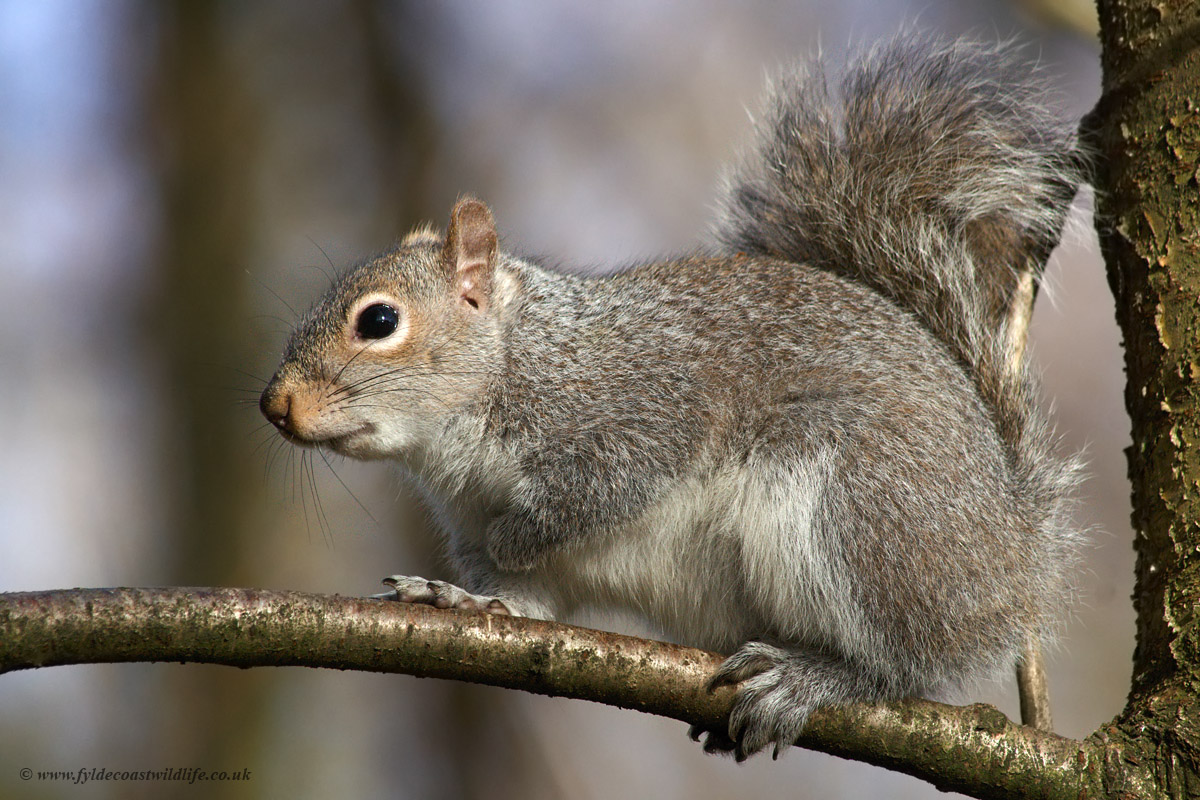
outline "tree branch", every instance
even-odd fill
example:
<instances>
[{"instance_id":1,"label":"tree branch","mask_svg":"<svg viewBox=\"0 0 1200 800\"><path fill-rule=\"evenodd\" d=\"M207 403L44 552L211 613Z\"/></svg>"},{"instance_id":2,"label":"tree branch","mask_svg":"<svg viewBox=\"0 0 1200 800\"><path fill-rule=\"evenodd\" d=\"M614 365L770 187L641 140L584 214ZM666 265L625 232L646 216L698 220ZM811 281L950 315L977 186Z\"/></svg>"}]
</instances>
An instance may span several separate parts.
<instances>
[{"instance_id":1,"label":"tree branch","mask_svg":"<svg viewBox=\"0 0 1200 800\"><path fill-rule=\"evenodd\" d=\"M724 724L733 690L705 691L704 682L723 657L696 649L532 619L457 612L372 599L244 589L76 589L44 592L0 594L0 672L66 664L163 661L222 664L232 666L306 666L457 679L550 695L590 700L706 726ZM1080 742L1016 725L987 705L953 707L920 699L881 705L856 704L815 712L799 745L893 769L930 781L939 788L985 797L1072 798L1098 795L1103 747L1092 740Z\"/></svg>"}]
</instances>

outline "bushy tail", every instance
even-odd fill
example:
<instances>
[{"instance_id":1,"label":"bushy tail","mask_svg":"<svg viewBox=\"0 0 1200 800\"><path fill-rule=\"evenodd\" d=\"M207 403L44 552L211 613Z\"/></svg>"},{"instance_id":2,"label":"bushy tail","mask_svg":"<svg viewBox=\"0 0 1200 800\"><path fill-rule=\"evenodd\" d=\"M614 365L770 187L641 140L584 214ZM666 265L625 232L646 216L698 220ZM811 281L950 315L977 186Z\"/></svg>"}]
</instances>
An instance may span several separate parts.
<instances>
[{"instance_id":1,"label":"bushy tail","mask_svg":"<svg viewBox=\"0 0 1200 800\"><path fill-rule=\"evenodd\" d=\"M912 311L962 359L993 412L1023 494L1042 517L1034 523L1046 533L1052 571L1070 568L1079 539L1070 529L1067 497L1077 478L1074 463L1055 459L1048 424L1036 408L1022 354L1023 337L1010 335L1010 316L1021 317L1019 303L1030 301L1032 284L1056 243L1084 170L1073 127L1052 115L1029 66L1016 59L1012 48L898 37L849 66L836 102L819 67L802 68L784 77L772 90L755 149L729 176L717 236L728 249L811 264L864 282ZM1048 584L1062 584L1062 574L1045 576Z\"/></svg>"}]
</instances>

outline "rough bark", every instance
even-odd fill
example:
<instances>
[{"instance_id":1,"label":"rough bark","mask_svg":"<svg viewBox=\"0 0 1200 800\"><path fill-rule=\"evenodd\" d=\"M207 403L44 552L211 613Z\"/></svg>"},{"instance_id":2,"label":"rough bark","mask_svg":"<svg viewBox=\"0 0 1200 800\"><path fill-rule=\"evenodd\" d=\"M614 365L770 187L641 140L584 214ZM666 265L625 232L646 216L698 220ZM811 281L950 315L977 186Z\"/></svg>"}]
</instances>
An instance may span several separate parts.
<instances>
[{"instance_id":1,"label":"rough bark","mask_svg":"<svg viewBox=\"0 0 1200 800\"><path fill-rule=\"evenodd\" d=\"M1104 97L1089 121L1090 132L1102 160L1098 176L1098 227L1125 344L1127 376L1126 404L1132 423L1132 445L1128 452L1137 560L1134 601L1137 614L1137 643L1129 704L1107 736L1123 755L1111 763L1110 787L1131 796L1200 797L1200 631L1195 614L1200 590L1200 418L1197 414L1200 368L1200 210L1197 203L1200 162L1200 110L1197 105L1200 82L1200 4L1187 0L1100 0ZM1138 776L1125 771L1132 763Z\"/></svg>"}]
</instances>

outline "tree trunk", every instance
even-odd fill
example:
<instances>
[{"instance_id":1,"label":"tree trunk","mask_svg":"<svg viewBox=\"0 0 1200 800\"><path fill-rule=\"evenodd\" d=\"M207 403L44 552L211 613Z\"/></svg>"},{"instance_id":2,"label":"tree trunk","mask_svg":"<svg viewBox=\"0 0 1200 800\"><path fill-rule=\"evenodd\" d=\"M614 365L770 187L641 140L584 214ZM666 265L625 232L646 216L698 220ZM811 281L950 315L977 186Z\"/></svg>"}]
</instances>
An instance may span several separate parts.
<instances>
[{"instance_id":1,"label":"tree trunk","mask_svg":"<svg viewBox=\"0 0 1200 800\"><path fill-rule=\"evenodd\" d=\"M1200 2L1173 0L1100 0L1103 82L1103 98L1086 126L1101 160L1097 178L1097 224L1125 344L1127 376L1126 404L1132 423L1132 445L1128 452L1137 561L1134 601L1137 614L1137 639L1129 705L1116 723L1096 735L1123 748L1108 764L1114 796L1200 797L1200 652L1195 612L1200 590L1200 418L1197 414L1200 370L1200 205L1197 201L1200 164L1200 108L1196 107L1200 79ZM1141 786L1131 772L1145 776L1149 765L1155 786Z\"/></svg>"}]
</instances>

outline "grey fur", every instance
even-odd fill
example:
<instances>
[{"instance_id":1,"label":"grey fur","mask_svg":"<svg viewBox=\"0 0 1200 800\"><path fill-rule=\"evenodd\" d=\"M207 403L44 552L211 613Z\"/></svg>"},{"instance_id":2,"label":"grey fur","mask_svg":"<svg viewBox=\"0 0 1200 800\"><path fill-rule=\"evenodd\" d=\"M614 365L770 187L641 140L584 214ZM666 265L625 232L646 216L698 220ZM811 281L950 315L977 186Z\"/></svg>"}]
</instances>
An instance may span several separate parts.
<instances>
[{"instance_id":1,"label":"grey fur","mask_svg":"<svg viewBox=\"0 0 1200 800\"><path fill-rule=\"evenodd\" d=\"M1080 175L1070 127L1054 120L1012 55L997 48L897 39L852 67L837 106L815 67L799 71L779 84L755 149L732 175L718 232L725 252L643 264L603 278L566 275L495 249L490 213L475 200L459 203L446 241L424 230L393 251L348 273L300 326L263 400L263 411L291 437L358 457L396 460L423 491L441 524L463 587L398 577L401 599L553 618L584 605L641 612L680 641L733 654L712 681L741 683L728 731L708 732L707 748L745 755L796 740L811 710L826 704L926 694L1011 666L1027 634L1048 636L1069 599L1069 577L1081 538L1068 519L1076 463L1059 459L1025 367L1009 368L1005 322L1018 271L1039 268L1053 246ZM355 313L380 297L401 309L404 326L393 336L366 343L354 337Z\"/></svg>"}]
</instances>

